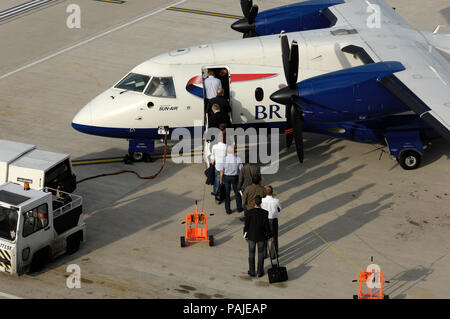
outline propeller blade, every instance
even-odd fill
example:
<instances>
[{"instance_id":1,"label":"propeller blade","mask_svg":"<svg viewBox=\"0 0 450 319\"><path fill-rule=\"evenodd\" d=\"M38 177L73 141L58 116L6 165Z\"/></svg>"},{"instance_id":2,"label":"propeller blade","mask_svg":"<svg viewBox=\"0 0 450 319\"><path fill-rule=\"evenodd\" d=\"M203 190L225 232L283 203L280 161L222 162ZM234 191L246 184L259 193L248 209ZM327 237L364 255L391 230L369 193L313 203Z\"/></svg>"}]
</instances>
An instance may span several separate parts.
<instances>
[{"instance_id":1,"label":"propeller blade","mask_svg":"<svg viewBox=\"0 0 450 319\"><path fill-rule=\"evenodd\" d=\"M244 16L247 17L249 16L250 8L251 8L253 4L252 5L252 0L241 0L241 8Z\"/></svg>"},{"instance_id":2,"label":"propeller blade","mask_svg":"<svg viewBox=\"0 0 450 319\"><path fill-rule=\"evenodd\" d=\"M294 40L292 43L290 51L289 66L289 77L288 84L291 89L297 89L296 83L297 83L298 74L299 60L299 54L298 43Z\"/></svg>"},{"instance_id":3,"label":"propeller blade","mask_svg":"<svg viewBox=\"0 0 450 319\"><path fill-rule=\"evenodd\" d=\"M287 105L286 108L286 126L285 130L286 140L286 146L288 149L292 145L293 139L294 138L291 120L291 111L292 105Z\"/></svg>"},{"instance_id":4,"label":"propeller blade","mask_svg":"<svg viewBox=\"0 0 450 319\"><path fill-rule=\"evenodd\" d=\"M259 9L257 5L254 5L250 8L248 18L248 23L252 25L255 21L255 19L258 13Z\"/></svg>"},{"instance_id":5,"label":"propeller blade","mask_svg":"<svg viewBox=\"0 0 450 319\"><path fill-rule=\"evenodd\" d=\"M304 159L303 133L302 122L303 121L302 112L298 106L294 105L291 108L291 121L293 129L293 134L296 147L297 155L300 162L301 163L303 163Z\"/></svg>"},{"instance_id":6,"label":"propeller blade","mask_svg":"<svg viewBox=\"0 0 450 319\"><path fill-rule=\"evenodd\" d=\"M290 50L289 44L288 40L287 35L283 34L281 36L281 43L282 57L283 67L285 75L286 82L289 84L289 78Z\"/></svg>"}]
</instances>

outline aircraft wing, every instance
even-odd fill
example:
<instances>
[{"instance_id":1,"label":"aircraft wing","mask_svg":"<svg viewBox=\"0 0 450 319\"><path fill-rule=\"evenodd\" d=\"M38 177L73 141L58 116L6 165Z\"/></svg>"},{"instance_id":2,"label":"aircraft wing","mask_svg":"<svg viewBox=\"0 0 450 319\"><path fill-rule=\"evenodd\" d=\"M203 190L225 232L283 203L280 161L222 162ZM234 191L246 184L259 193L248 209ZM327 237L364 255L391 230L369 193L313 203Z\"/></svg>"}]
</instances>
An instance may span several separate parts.
<instances>
[{"instance_id":1,"label":"aircraft wing","mask_svg":"<svg viewBox=\"0 0 450 319\"><path fill-rule=\"evenodd\" d=\"M382 0L346 0L346 4L332 7L343 27L349 27L355 29L363 42L369 48L368 53L374 62L387 61L399 61L405 66L405 70L384 79L380 80L381 84L409 107L438 132L450 142L450 64L427 40L423 34L416 30L397 14L398 13ZM374 24L375 20L367 21L373 9L368 9L369 5L381 12L379 27Z\"/></svg>"}]
</instances>

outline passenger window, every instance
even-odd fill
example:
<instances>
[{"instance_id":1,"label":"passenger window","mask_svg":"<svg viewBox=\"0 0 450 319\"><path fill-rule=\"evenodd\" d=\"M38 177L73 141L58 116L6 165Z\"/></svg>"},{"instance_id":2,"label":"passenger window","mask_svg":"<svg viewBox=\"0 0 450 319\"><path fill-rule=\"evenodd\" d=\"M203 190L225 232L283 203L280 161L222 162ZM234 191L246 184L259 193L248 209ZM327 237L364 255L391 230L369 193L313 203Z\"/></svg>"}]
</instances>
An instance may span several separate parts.
<instances>
[{"instance_id":1,"label":"passenger window","mask_svg":"<svg viewBox=\"0 0 450 319\"><path fill-rule=\"evenodd\" d=\"M259 87L255 89L255 99L258 101L262 101L264 97L264 92L262 88Z\"/></svg>"},{"instance_id":2,"label":"passenger window","mask_svg":"<svg viewBox=\"0 0 450 319\"><path fill-rule=\"evenodd\" d=\"M165 97L174 98L176 97L175 90L172 77L153 77L150 84L145 92L145 94L155 97Z\"/></svg>"},{"instance_id":3,"label":"passenger window","mask_svg":"<svg viewBox=\"0 0 450 319\"><path fill-rule=\"evenodd\" d=\"M26 237L33 233L37 231L48 226L48 208L47 204L43 204L29 211L24 214L23 237Z\"/></svg>"}]
</instances>

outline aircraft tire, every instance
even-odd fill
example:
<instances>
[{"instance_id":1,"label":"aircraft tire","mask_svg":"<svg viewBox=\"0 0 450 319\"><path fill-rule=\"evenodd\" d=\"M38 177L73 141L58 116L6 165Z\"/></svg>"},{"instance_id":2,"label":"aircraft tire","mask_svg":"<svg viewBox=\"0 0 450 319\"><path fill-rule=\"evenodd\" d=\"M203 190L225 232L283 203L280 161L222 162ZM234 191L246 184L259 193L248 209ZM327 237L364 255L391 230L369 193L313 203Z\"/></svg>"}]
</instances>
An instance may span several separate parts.
<instances>
[{"instance_id":1,"label":"aircraft tire","mask_svg":"<svg viewBox=\"0 0 450 319\"><path fill-rule=\"evenodd\" d=\"M406 170L411 170L416 169L420 166L421 162L421 155L419 152L412 150L408 150L403 152L402 152L398 158L397 159L401 167Z\"/></svg>"}]
</instances>

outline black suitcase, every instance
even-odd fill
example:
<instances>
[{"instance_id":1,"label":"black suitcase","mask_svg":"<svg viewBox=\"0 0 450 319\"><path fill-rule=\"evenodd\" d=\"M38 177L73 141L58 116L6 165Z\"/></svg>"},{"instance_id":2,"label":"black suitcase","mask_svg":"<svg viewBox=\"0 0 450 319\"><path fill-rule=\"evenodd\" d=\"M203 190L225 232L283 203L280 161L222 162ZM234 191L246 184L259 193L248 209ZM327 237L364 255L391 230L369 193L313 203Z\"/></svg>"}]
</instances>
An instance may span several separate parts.
<instances>
[{"instance_id":1,"label":"black suitcase","mask_svg":"<svg viewBox=\"0 0 450 319\"><path fill-rule=\"evenodd\" d=\"M278 259L278 257L274 251L274 254L276 257L277 264L275 265L273 264L272 259L272 254L269 252L272 268L269 269L268 272L269 283L272 283L283 282L288 280L287 269L286 267L280 267ZM271 248L273 248L273 243L271 243Z\"/></svg>"}]
</instances>

